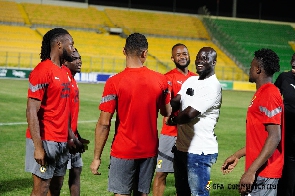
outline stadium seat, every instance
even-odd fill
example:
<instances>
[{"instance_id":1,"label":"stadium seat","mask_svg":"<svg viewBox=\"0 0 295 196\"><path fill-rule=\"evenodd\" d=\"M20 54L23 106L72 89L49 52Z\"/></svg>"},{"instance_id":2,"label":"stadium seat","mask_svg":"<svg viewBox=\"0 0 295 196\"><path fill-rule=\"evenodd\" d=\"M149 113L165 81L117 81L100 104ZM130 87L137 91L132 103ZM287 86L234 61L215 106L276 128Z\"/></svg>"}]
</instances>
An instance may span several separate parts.
<instances>
[{"instance_id":1,"label":"stadium seat","mask_svg":"<svg viewBox=\"0 0 295 196\"><path fill-rule=\"evenodd\" d=\"M108 27L112 26L111 22L109 21L104 12L99 10L94 7L90 6L87 8L82 8L62 6L52 5L43 5L41 6L37 4L27 3L23 3L24 8L32 24L36 26L51 26L49 27L56 26L62 26L68 28L74 28L78 29L80 28L84 29L99 30L103 29L104 27Z\"/></svg>"},{"instance_id":2,"label":"stadium seat","mask_svg":"<svg viewBox=\"0 0 295 196\"><path fill-rule=\"evenodd\" d=\"M0 1L0 22L5 23L10 22L8 23L19 24L23 25L24 24L24 20L16 2L8 1Z\"/></svg>"},{"instance_id":3,"label":"stadium seat","mask_svg":"<svg viewBox=\"0 0 295 196\"><path fill-rule=\"evenodd\" d=\"M29 27L19 26L0 25L0 47L1 57L0 64L3 65L17 67L25 67L32 68L33 64L35 66L40 60L39 56L41 45L42 37L34 30Z\"/></svg>"}]
</instances>

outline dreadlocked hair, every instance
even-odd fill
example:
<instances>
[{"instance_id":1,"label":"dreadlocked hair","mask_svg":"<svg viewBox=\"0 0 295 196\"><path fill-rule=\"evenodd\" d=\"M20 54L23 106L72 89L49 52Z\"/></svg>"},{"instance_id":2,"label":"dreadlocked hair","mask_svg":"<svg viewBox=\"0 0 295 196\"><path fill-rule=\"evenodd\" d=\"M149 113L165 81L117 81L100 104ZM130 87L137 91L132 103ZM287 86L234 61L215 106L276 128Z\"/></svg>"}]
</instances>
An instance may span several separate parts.
<instances>
[{"instance_id":1,"label":"dreadlocked hair","mask_svg":"<svg viewBox=\"0 0 295 196\"><path fill-rule=\"evenodd\" d=\"M56 28L49 30L43 37L42 43L40 57L42 62L43 61L47 59L50 59L51 45L54 40L58 37L62 35L68 34L70 33L66 30L62 28Z\"/></svg>"},{"instance_id":2,"label":"dreadlocked hair","mask_svg":"<svg viewBox=\"0 0 295 196\"><path fill-rule=\"evenodd\" d=\"M145 36L139 33L132 33L134 34L130 34L126 40L126 43L124 48L127 55L133 55L140 56L142 52L148 49L148 44L147 40Z\"/></svg>"},{"instance_id":3,"label":"dreadlocked hair","mask_svg":"<svg viewBox=\"0 0 295 196\"><path fill-rule=\"evenodd\" d=\"M263 68L268 76L272 76L275 72L279 72L280 70L279 58L277 54L272 50L270 49L263 48L259 50L254 52L254 55L256 59L260 62L263 67Z\"/></svg>"}]
</instances>

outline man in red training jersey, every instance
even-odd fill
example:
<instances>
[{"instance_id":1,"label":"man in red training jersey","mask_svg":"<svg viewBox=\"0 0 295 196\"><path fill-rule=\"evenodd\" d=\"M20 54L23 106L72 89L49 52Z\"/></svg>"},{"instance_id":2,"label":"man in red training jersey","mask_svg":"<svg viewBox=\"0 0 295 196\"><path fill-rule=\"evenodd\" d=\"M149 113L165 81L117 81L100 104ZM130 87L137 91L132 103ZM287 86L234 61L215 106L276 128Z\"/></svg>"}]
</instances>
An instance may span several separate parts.
<instances>
[{"instance_id":1,"label":"man in red training jersey","mask_svg":"<svg viewBox=\"0 0 295 196\"><path fill-rule=\"evenodd\" d=\"M75 135L83 145L87 146L87 145L91 141L81 138L81 137L77 129L78 125L79 101L79 90L78 85L74 77L76 73L80 73L81 69L82 63L81 57L77 49L76 50L72 56L74 61L70 62L66 61L64 64L63 68L65 68L71 80L70 89L70 104L71 128L73 132ZM69 169L69 173L68 184L70 191L71 196L79 196L80 194L80 177L82 170L83 163L80 151L75 153L69 153L69 157L68 162L67 169Z\"/></svg>"},{"instance_id":2,"label":"man in red training jersey","mask_svg":"<svg viewBox=\"0 0 295 196\"><path fill-rule=\"evenodd\" d=\"M153 184L153 196L163 196L166 185L166 180L168 173L174 173L173 163L174 155L173 150L172 150L175 144L177 135L177 126L169 126L165 124L167 118L163 117L163 124L159 141L158 156L157 160L156 173ZM180 90L182 85L185 80L191 76L196 76L196 74L188 70L188 66L190 63L190 57L189 52L187 48L184 44L179 43L172 46L172 54L171 59L175 64L176 68L166 73L165 76L166 76L171 94L171 99L175 97Z\"/></svg>"},{"instance_id":3,"label":"man in red training jersey","mask_svg":"<svg viewBox=\"0 0 295 196\"><path fill-rule=\"evenodd\" d=\"M75 51L74 42L70 34L65 29L59 28L55 28L48 31L43 37L40 56L42 61L34 68L29 77L29 83L27 107L26 113L28 125L26 133L26 156L25 171L32 173L33 179L33 189L31 195L47 195L49 188L52 195L60 195L61 184L53 183L51 187L51 182L54 177L57 182L61 182L66 172L66 165L68 157L68 152L67 143L68 139L72 139L73 143L79 147L81 143L70 134L69 123L69 106L70 80L65 71L61 68L64 61L72 61L72 55Z\"/></svg>"},{"instance_id":4,"label":"man in red training jersey","mask_svg":"<svg viewBox=\"0 0 295 196\"><path fill-rule=\"evenodd\" d=\"M239 190L242 195L260 196L258 195L277 196L277 186L279 178L281 178L284 161L284 140L283 101L279 90L272 82L273 73L280 71L279 58L275 52L269 49L261 49L254 52L254 57L251 63L249 75L249 81L256 83L256 91L252 99L248 108L246 120L246 145L242 148L226 159L221 168L224 174L231 172L237 164L239 159L244 156L246 156L245 172L242 176L239 183L241 188Z\"/></svg>"},{"instance_id":5,"label":"man in red training jersey","mask_svg":"<svg viewBox=\"0 0 295 196\"><path fill-rule=\"evenodd\" d=\"M111 149L111 155L109 175L108 190L116 195L129 195L133 192L134 195L148 195L155 168L156 162L158 143L157 118L159 109L162 115L167 116L170 114L170 109L168 87L165 76L149 69L143 65L147 57L148 47L148 42L144 35L138 33L134 33L128 36L123 52L126 57L126 68L121 72L111 77L107 80L99 107L101 113L96 126L95 135L95 145L94 158L91 165L91 170L93 174L99 174L98 169L101 163L101 154L107 140L110 129L112 116L116 112L115 134Z\"/></svg>"}]
</instances>

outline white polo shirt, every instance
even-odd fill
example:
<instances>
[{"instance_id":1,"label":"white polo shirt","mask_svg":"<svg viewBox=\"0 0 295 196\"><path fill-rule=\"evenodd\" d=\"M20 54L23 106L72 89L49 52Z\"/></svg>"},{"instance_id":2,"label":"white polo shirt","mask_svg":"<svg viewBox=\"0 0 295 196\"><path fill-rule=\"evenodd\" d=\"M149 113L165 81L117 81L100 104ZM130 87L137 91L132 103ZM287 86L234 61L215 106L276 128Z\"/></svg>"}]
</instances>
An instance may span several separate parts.
<instances>
[{"instance_id":1,"label":"white polo shirt","mask_svg":"<svg viewBox=\"0 0 295 196\"><path fill-rule=\"evenodd\" d=\"M186 124L178 125L178 134L176 144L178 150L195 154L211 154L218 153L218 144L214 129L218 120L219 116L222 99L222 87L215 74L210 77L203 80L198 80L199 76L192 76L186 80L183 84L178 94L182 95L181 96L181 111L185 109L189 106L202 113L190 122ZM190 87L193 91L193 93L188 93L187 95L187 91Z\"/></svg>"}]
</instances>

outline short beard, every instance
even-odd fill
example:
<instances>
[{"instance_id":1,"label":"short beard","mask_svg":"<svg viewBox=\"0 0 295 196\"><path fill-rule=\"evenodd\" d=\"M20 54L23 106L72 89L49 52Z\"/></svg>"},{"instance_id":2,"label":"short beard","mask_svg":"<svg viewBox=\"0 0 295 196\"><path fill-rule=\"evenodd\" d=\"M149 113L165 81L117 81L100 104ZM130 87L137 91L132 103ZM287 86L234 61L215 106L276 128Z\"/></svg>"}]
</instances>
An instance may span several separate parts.
<instances>
[{"instance_id":1,"label":"short beard","mask_svg":"<svg viewBox=\"0 0 295 196\"><path fill-rule=\"evenodd\" d=\"M63 53L62 57L65 61L70 62L74 61L73 60L73 57L67 53L68 52L64 49L63 48Z\"/></svg>"},{"instance_id":2,"label":"short beard","mask_svg":"<svg viewBox=\"0 0 295 196\"><path fill-rule=\"evenodd\" d=\"M255 81L251 78L249 76L249 81L250 83L254 83Z\"/></svg>"},{"instance_id":3,"label":"short beard","mask_svg":"<svg viewBox=\"0 0 295 196\"><path fill-rule=\"evenodd\" d=\"M211 73L213 68L212 67L208 69L203 70L205 71L199 72L197 70L198 76L199 74L199 79L204 79Z\"/></svg>"},{"instance_id":4,"label":"short beard","mask_svg":"<svg viewBox=\"0 0 295 196\"><path fill-rule=\"evenodd\" d=\"M185 65L180 65L179 63L175 62L174 62L177 68L182 69L188 67L188 66L190 63L190 58Z\"/></svg>"}]
</instances>

